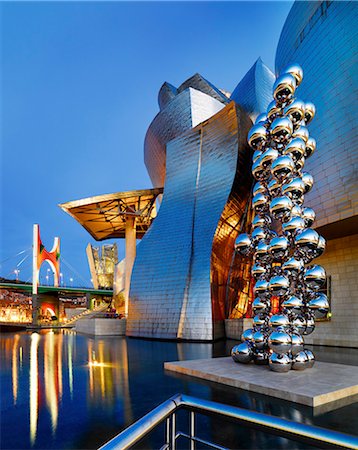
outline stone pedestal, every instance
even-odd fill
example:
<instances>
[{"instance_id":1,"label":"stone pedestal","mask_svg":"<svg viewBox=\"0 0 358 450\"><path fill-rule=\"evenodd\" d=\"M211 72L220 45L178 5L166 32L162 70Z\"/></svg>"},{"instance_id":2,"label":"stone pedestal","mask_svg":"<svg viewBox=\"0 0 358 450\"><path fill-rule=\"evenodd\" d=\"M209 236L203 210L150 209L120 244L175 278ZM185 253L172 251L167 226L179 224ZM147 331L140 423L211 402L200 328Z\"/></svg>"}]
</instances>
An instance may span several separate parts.
<instances>
[{"instance_id":1,"label":"stone pedestal","mask_svg":"<svg viewBox=\"0 0 358 450\"><path fill-rule=\"evenodd\" d=\"M126 319L95 318L91 318L87 319L86 318L82 319L79 319L76 323L75 331L80 333L97 336L125 336L126 326Z\"/></svg>"},{"instance_id":2,"label":"stone pedestal","mask_svg":"<svg viewBox=\"0 0 358 450\"><path fill-rule=\"evenodd\" d=\"M334 409L339 401L339 406L357 401L358 391L358 367L339 364L316 362L313 368L302 371L291 370L286 373L277 373L269 370L268 366L259 366L252 364L239 364L234 362L230 356L222 358L216 358L186 361L168 362L163 365L166 370L171 371L238 388L314 407L321 407L325 404L325 410Z\"/></svg>"},{"instance_id":3,"label":"stone pedestal","mask_svg":"<svg viewBox=\"0 0 358 450\"><path fill-rule=\"evenodd\" d=\"M225 328L226 338L236 340L241 340L241 336L243 332L247 329L252 327L252 318L244 318L240 319L226 319L225 322Z\"/></svg>"}]
</instances>

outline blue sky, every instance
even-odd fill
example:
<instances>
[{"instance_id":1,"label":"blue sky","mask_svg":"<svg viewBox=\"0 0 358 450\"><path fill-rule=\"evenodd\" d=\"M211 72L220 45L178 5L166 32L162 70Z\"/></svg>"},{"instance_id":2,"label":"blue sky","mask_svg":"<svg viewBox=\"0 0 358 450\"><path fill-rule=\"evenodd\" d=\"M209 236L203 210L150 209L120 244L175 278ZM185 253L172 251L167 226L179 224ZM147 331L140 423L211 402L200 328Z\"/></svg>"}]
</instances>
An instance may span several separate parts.
<instances>
[{"instance_id":1,"label":"blue sky","mask_svg":"<svg viewBox=\"0 0 358 450\"><path fill-rule=\"evenodd\" d=\"M58 207L59 203L99 194L152 187L143 160L143 143L147 128L158 111L157 93L164 80L177 86L197 71L216 86L231 92L259 56L272 70L279 35L292 3L282 2L66 2L1 3L2 72L1 131L1 216L0 276L10 277L25 254L12 258L15 254L32 246L32 223L39 223L44 244L51 248L54 235L61 236L61 255L78 271L76 275L63 266L64 278L74 277L74 285L90 284L90 278L85 252L87 242L96 243L81 226ZM31 257L20 266L20 278L26 280L31 277ZM120 259L124 256L123 241L118 241Z\"/></svg>"}]
</instances>

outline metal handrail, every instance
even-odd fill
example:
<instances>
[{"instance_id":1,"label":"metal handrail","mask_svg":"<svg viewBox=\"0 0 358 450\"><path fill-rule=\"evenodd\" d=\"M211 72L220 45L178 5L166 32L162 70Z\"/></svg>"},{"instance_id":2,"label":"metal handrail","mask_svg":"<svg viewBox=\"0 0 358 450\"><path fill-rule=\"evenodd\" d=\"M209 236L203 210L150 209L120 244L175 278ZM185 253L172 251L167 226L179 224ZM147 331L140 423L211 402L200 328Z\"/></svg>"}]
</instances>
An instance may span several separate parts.
<instances>
[{"instance_id":1,"label":"metal handrail","mask_svg":"<svg viewBox=\"0 0 358 450\"><path fill-rule=\"evenodd\" d=\"M174 449L176 438L182 436L194 441L199 439L194 436L194 422L192 418L190 435L180 432L176 433L175 426L175 413L180 408L189 409L192 413L197 412L202 414L219 415L237 421L245 426L310 444L323 448L335 448L358 449L358 437L314 426L291 421L245 409L193 397L182 394L177 394L161 404L102 446L99 450L123 450L128 449L141 440L158 425L167 419L167 443L162 448ZM172 421L172 434L168 429Z\"/></svg>"}]
</instances>

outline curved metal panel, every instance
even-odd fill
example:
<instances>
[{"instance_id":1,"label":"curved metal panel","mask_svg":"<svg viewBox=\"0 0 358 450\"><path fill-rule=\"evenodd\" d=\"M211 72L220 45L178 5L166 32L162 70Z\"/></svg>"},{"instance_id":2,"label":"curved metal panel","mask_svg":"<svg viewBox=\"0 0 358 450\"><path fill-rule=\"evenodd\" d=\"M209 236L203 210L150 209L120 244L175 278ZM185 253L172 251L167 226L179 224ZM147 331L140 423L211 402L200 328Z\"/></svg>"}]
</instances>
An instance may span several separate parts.
<instances>
[{"instance_id":1,"label":"curved metal panel","mask_svg":"<svg viewBox=\"0 0 358 450\"><path fill-rule=\"evenodd\" d=\"M243 79L239 82L231 96L231 99L241 106L250 117L253 122L259 114L265 111L272 98L272 89L275 77L269 68L262 62L260 57L246 74Z\"/></svg>"},{"instance_id":2,"label":"curved metal panel","mask_svg":"<svg viewBox=\"0 0 358 450\"><path fill-rule=\"evenodd\" d=\"M191 77L179 86L178 91L179 93L190 87L208 95L225 104L227 104L229 101L228 97L207 80L198 73L197 73Z\"/></svg>"},{"instance_id":3,"label":"curved metal panel","mask_svg":"<svg viewBox=\"0 0 358 450\"><path fill-rule=\"evenodd\" d=\"M165 82L162 86L159 91L158 98L158 102L160 110L164 109L167 104L178 94L177 90L174 86L169 83Z\"/></svg>"},{"instance_id":4,"label":"curved metal panel","mask_svg":"<svg viewBox=\"0 0 358 450\"><path fill-rule=\"evenodd\" d=\"M166 105L157 115L152 122L149 127L145 137L144 150L144 158L147 169L154 186L159 187L164 186L166 165L166 144L170 141L213 115L225 106L223 103L208 95L193 88L189 87L172 98Z\"/></svg>"},{"instance_id":5,"label":"curved metal panel","mask_svg":"<svg viewBox=\"0 0 358 450\"><path fill-rule=\"evenodd\" d=\"M226 232L221 222L231 220L229 211L233 212L235 202L240 202L241 209L232 220L236 223L243 210L243 205L250 186L248 173L246 135L251 122L232 102L213 117L167 144L167 174L163 201L156 220L141 242L132 274L129 314L127 324L127 334L132 336L210 340L217 336L213 326L213 320L223 320L223 313L217 314L212 311L223 310L215 304L222 301L223 295L216 296L211 284L212 270L212 249L220 246L221 238ZM234 247L233 242L240 229L231 226L228 232L227 244L231 246L227 256L217 258L217 262L227 266L224 270L228 273ZM213 271L218 270L218 264L214 264ZM225 210L228 199L231 206ZM216 231L220 222L220 232ZM241 189L241 183L246 186ZM240 189L236 192L238 184Z\"/></svg>"},{"instance_id":6,"label":"curved metal panel","mask_svg":"<svg viewBox=\"0 0 358 450\"><path fill-rule=\"evenodd\" d=\"M315 189L307 195L306 202L316 211L317 217L316 223L318 227L357 216L358 210L357 193L358 137L356 125L358 121L358 111L356 104L358 83L355 64L358 51L358 4L354 2L295 2L290 11L282 31L276 53L276 71L280 72L288 63L297 62L304 68L304 78L296 93L304 100L310 99L316 106L317 110L316 118L310 124L310 134L316 139L319 150L307 159L305 167L315 180Z\"/></svg>"}]
</instances>

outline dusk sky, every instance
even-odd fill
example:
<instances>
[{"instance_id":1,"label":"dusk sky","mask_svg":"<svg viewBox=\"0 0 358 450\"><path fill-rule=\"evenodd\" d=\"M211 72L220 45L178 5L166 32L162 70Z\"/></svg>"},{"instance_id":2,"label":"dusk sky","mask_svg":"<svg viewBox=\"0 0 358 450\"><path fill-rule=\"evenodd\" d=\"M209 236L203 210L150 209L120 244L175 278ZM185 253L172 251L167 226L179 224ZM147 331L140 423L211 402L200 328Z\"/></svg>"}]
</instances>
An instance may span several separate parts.
<instances>
[{"instance_id":1,"label":"dusk sky","mask_svg":"<svg viewBox=\"0 0 358 450\"><path fill-rule=\"evenodd\" d=\"M88 242L97 244L80 225L58 207L59 203L99 194L152 187L143 160L143 146L146 130L158 111L157 96L160 87L165 80L177 86L197 72L218 87L231 92L259 56L272 70L279 35L292 3L288 2L156 2L57 2L1 3L2 23L1 27L2 55L1 217L0 276L13 278L16 265L31 252L32 224L39 223L44 244L50 249L54 236L61 236L61 255L78 273L71 272L64 264L61 269L68 284L69 276L74 278L74 285L90 285L90 277L85 251ZM19 266L21 280L31 280L31 256ZM124 257L124 242L118 239L119 259ZM43 277L47 268L46 264L41 271ZM29 251L14 257L24 250Z\"/></svg>"}]
</instances>

